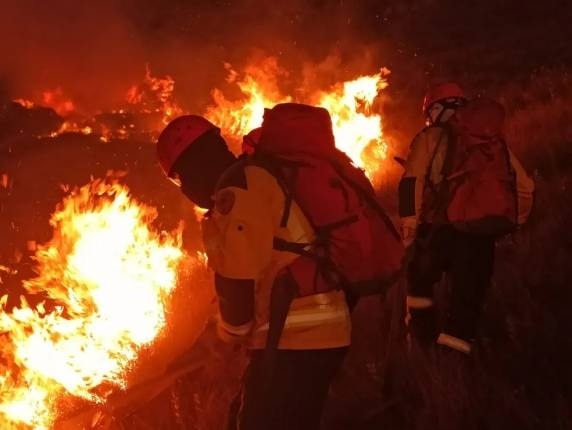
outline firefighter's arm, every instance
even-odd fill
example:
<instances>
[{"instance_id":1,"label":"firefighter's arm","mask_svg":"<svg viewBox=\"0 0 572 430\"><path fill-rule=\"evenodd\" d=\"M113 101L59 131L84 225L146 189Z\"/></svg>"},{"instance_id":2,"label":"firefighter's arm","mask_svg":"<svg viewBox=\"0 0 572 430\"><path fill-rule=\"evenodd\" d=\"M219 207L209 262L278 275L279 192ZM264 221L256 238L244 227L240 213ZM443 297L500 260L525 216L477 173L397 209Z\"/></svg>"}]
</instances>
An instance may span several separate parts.
<instances>
[{"instance_id":1,"label":"firefighter's arm","mask_svg":"<svg viewBox=\"0 0 572 430\"><path fill-rule=\"evenodd\" d=\"M526 222L532 210L534 202L534 197L535 185L533 180L528 174L520 162L513 153L509 151L511 164L516 174L516 179L518 203L518 225L521 226Z\"/></svg>"},{"instance_id":2,"label":"firefighter's arm","mask_svg":"<svg viewBox=\"0 0 572 430\"><path fill-rule=\"evenodd\" d=\"M438 139L434 135L442 132L437 129L426 129L417 135L412 142L410 146L408 155L404 167L405 171L399 184L398 194L399 196L399 213L401 220L401 225L402 237L405 247L409 246L413 242L418 222L418 218L422 204L424 186L426 177Z\"/></svg>"},{"instance_id":3,"label":"firefighter's arm","mask_svg":"<svg viewBox=\"0 0 572 430\"><path fill-rule=\"evenodd\" d=\"M220 338L226 342L231 343L240 343L250 332L253 326L254 312L254 301L255 281L250 279L237 279L227 278L217 273L215 276L215 286L219 304L219 314L217 320L217 332Z\"/></svg>"},{"instance_id":4,"label":"firefighter's arm","mask_svg":"<svg viewBox=\"0 0 572 430\"><path fill-rule=\"evenodd\" d=\"M249 334L253 324L256 281L269 264L273 247L274 230L269 206L263 196L257 195L256 191L240 189L232 187L221 191L217 195L217 202L221 202L224 207L222 212L215 207L212 222L215 226L210 239L206 236L208 227L204 228L205 242L210 265L215 271L215 284L219 302L218 332L223 341L240 342ZM229 210L228 201L232 201L232 206Z\"/></svg>"}]
</instances>

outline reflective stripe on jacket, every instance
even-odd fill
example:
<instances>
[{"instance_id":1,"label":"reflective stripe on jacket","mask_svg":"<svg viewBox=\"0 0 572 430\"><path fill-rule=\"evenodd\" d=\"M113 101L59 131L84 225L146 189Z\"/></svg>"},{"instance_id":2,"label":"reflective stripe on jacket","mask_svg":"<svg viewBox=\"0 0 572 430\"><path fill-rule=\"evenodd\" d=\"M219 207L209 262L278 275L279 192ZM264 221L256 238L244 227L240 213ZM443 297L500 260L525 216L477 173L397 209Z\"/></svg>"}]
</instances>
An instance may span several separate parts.
<instances>
[{"instance_id":1,"label":"reflective stripe on jacket","mask_svg":"<svg viewBox=\"0 0 572 430\"><path fill-rule=\"evenodd\" d=\"M315 237L312 227L297 205L293 203L286 228L280 226L285 204L284 192L271 174L261 167L245 165L234 174L242 177L231 181L228 185L220 187L215 197L215 207L203 221L203 237L210 265L217 274L219 281L217 291L219 295L220 315L219 333L226 339L244 341L252 348L263 348L266 344L269 319L270 293L277 274L301 256L297 254L274 249L275 238L298 243L311 243ZM344 293L340 291L332 291L293 299L278 347L282 349L317 349L347 346L350 342L350 319ZM249 312L251 300L253 305Z\"/></svg>"}]
</instances>

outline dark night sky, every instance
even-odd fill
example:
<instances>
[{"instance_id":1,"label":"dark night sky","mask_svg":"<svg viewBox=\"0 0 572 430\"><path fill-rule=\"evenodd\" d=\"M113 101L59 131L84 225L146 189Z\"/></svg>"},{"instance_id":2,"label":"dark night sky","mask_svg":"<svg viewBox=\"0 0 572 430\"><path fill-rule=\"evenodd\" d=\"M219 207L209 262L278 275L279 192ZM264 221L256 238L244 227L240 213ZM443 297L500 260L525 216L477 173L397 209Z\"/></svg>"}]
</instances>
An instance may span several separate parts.
<instances>
[{"instance_id":1,"label":"dark night sky","mask_svg":"<svg viewBox=\"0 0 572 430\"><path fill-rule=\"evenodd\" d=\"M104 107L116 101L130 84L141 79L146 62L156 74L170 73L177 80L177 95L191 106L205 104L212 87L222 82L225 74L222 64L227 61L239 67L256 55L277 55L283 66L290 70L294 78L303 65L322 63L331 54L339 57L336 73L341 78L372 71L385 64L394 70L393 80L397 90L411 84L420 86L433 76L453 76L470 79L474 69L489 76L524 74L540 66L572 63L572 50L567 46L572 38L570 20L572 9L566 0L525 1L509 0L472 1L434 0L296 0L292 1L230 0L102 0L95 2L79 2L75 0L3 0L0 22L0 80L13 96L32 96L41 89L59 85L81 104L89 108Z\"/></svg>"}]
</instances>

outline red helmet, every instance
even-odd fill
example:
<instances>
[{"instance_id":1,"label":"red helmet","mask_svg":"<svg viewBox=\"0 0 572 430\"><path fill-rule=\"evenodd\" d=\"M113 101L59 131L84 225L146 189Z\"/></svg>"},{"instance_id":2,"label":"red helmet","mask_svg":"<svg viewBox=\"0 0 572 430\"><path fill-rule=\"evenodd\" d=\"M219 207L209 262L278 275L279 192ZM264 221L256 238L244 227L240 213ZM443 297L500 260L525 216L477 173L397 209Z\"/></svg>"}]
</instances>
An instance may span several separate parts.
<instances>
[{"instance_id":1,"label":"red helmet","mask_svg":"<svg viewBox=\"0 0 572 430\"><path fill-rule=\"evenodd\" d=\"M444 100L452 98L456 98L465 99L466 97L463 91L457 83L449 82L433 86L426 94L423 103L423 114L427 114L429 107L434 103Z\"/></svg>"},{"instance_id":2,"label":"red helmet","mask_svg":"<svg viewBox=\"0 0 572 430\"><path fill-rule=\"evenodd\" d=\"M262 130L261 126L252 130L247 134L243 137L242 150L244 154L250 154L254 153L255 148L259 141L261 136Z\"/></svg>"},{"instance_id":3,"label":"red helmet","mask_svg":"<svg viewBox=\"0 0 572 430\"><path fill-rule=\"evenodd\" d=\"M194 142L208 131L215 130L220 133L220 129L203 117L195 115L185 115L177 118L170 122L162 132L159 137L157 143L157 155L161 166L166 175L170 177L172 173L172 169L177 160L184 151Z\"/></svg>"}]
</instances>

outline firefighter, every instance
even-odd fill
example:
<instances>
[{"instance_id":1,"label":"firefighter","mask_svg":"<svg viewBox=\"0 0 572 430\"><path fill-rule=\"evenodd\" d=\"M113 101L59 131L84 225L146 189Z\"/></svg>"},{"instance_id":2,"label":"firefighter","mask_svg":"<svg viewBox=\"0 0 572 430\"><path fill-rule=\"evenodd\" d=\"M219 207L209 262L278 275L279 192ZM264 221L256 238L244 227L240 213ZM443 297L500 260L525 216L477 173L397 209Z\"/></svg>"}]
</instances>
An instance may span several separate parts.
<instances>
[{"instance_id":1,"label":"firefighter","mask_svg":"<svg viewBox=\"0 0 572 430\"><path fill-rule=\"evenodd\" d=\"M495 243L499 236L484 229L479 233L456 228L451 222L450 192L452 188L448 178L463 177L463 171L457 175L447 169L449 164L453 165L456 152L451 151L453 139L457 136L453 126L461 109L467 110L470 102L457 83L444 83L430 89L422 103L427 125L412 141L404 167L405 171L399 186L399 209L402 225L402 235L408 258L407 276L408 292L408 325L411 336L424 350L434 350L436 345L442 351L453 350L469 354L477 334L478 322L486 292L492 282ZM507 173L515 176L515 191L519 194L493 195L496 191L490 193L498 206L507 200L506 207L511 207L512 202L518 200L518 208L514 214L519 225L523 224L531 210L534 185L519 162L503 143L507 157ZM448 311L442 328L438 323L438 313L434 301L434 287L445 273L449 282ZM476 101L477 107L469 112L488 110L485 115L479 114L479 118L496 118L497 124L505 117L498 112L503 108L493 102ZM467 198L462 205L457 204L453 209L464 214L491 209L470 206L479 204L477 199ZM467 138L474 139L488 131L483 129L482 133L473 133ZM491 106L497 110L490 114Z\"/></svg>"},{"instance_id":2,"label":"firefighter","mask_svg":"<svg viewBox=\"0 0 572 430\"><path fill-rule=\"evenodd\" d=\"M229 150L217 127L202 117L190 115L174 119L159 136L157 147L159 161L166 175L181 188L182 192L197 205L209 210L202 223L204 244L215 275L215 285L219 301L218 334L224 341L246 345L251 356L239 398L236 416L230 413L229 428L245 430L266 429L318 429L331 380L340 366L350 342L350 317L343 290L330 290L302 297L296 297L297 286L287 268L300 258L299 254L274 249L275 239L305 244L313 242L314 231L296 203L292 201L287 225L280 225L285 205L285 194L275 178L265 169L237 161Z\"/></svg>"}]
</instances>

